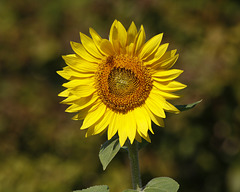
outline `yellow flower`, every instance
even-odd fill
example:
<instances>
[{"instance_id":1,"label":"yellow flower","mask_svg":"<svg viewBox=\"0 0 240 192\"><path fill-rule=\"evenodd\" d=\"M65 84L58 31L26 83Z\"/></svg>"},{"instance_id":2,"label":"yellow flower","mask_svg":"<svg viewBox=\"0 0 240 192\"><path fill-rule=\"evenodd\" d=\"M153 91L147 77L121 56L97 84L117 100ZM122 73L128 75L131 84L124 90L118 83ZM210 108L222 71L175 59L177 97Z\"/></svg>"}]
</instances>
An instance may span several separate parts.
<instances>
[{"instance_id":1,"label":"yellow flower","mask_svg":"<svg viewBox=\"0 0 240 192\"><path fill-rule=\"evenodd\" d=\"M151 125L151 121L160 126L164 126L165 111L176 113L180 111L166 100L180 98L171 92L181 90L187 86L174 80L184 71L176 69L170 69L175 63L178 57L176 50L166 51L168 47L168 43L160 45L163 34L158 34L145 43L145 32L142 25L138 32L133 21L127 31L119 21L115 20L112 25L110 31L109 40L103 39L90 27L91 38L80 32L81 43L71 42L71 46L75 54L62 56L68 66L64 67L62 71L58 71L58 74L70 81L62 85L68 89L58 95L67 98L61 102L70 105L65 112L77 113L73 119L78 120L84 120L80 129L88 129L86 133L86 137L102 133L107 131L108 140L118 133L120 144L122 147L128 138L132 144L135 139L141 143L141 137L150 142L148 131L153 132Z\"/></svg>"}]
</instances>

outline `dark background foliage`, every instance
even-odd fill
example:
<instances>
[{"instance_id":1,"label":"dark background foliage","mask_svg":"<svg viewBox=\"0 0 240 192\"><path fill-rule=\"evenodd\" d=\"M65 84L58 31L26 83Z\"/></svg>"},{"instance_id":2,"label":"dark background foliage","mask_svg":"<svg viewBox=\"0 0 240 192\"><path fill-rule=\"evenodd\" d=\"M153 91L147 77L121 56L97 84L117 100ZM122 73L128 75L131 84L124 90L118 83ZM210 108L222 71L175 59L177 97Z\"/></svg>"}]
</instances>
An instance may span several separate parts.
<instances>
[{"instance_id":1,"label":"dark background foliage","mask_svg":"<svg viewBox=\"0 0 240 192\"><path fill-rule=\"evenodd\" d=\"M176 115L168 114L165 128L154 127L155 135L151 136L153 142L140 152L140 158L142 177L144 185L153 177L164 176L172 177L180 183L180 192L240 192L240 186L240 88L240 58L239 54L240 36L240 5L238 0L218 0L214 1L200 0L193 1L161 0L141 0L137 1L117 0L113 1L89 0L74 1L58 0L47 1L25 0L0 0L0 7L0 126L0 191L9 192L57 192L64 192L88 187L99 184L106 184L110 186L111 191L117 192L132 187L127 154L123 152L117 155L104 173L98 158L99 145L106 140L106 136L96 136L85 139L83 131L79 131L80 123L70 119L72 115L64 112L67 107L58 103L62 100L56 96L62 89L61 84L65 81L54 72L61 69L65 65L60 55L72 53L69 43L70 40L79 42L79 31L88 34L88 28L92 27L103 37L107 38L110 27L114 19L119 19L127 28L133 20L139 28L143 23L148 38L159 33L164 32L163 42L170 42L170 49L177 48L180 56L175 68L185 69L179 80L189 86L179 94L184 96L174 104L192 103L203 98L202 103L192 110Z\"/></svg>"}]
</instances>

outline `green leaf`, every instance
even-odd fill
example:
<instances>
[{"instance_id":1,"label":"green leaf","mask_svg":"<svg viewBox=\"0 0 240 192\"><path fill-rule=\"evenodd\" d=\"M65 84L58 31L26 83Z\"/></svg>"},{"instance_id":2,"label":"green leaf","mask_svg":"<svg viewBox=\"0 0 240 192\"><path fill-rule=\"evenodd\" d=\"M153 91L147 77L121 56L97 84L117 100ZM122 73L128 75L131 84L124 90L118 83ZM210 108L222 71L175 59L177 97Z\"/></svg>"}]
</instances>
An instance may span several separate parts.
<instances>
[{"instance_id":1,"label":"green leaf","mask_svg":"<svg viewBox=\"0 0 240 192\"><path fill-rule=\"evenodd\" d=\"M148 188L143 191L145 192L167 192L169 191L158 189L160 188Z\"/></svg>"},{"instance_id":2,"label":"green leaf","mask_svg":"<svg viewBox=\"0 0 240 192\"><path fill-rule=\"evenodd\" d=\"M159 178L155 178L148 182L148 183L143 191L146 192L177 192L179 188L179 184L177 182L170 178L166 177L157 177Z\"/></svg>"},{"instance_id":3,"label":"green leaf","mask_svg":"<svg viewBox=\"0 0 240 192\"><path fill-rule=\"evenodd\" d=\"M109 187L106 185L101 185L97 186L94 186L86 189L73 191L74 192L109 192Z\"/></svg>"},{"instance_id":4,"label":"green leaf","mask_svg":"<svg viewBox=\"0 0 240 192\"><path fill-rule=\"evenodd\" d=\"M121 148L119 142L118 136L114 136L111 140L106 141L101 147L100 149L99 156L101 163L103 167L103 170L105 170L108 165L118 152L120 149Z\"/></svg>"},{"instance_id":5,"label":"green leaf","mask_svg":"<svg viewBox=\"0 0 240 192\"><path fill-rule=\"evenodd\" d=\"M177 105L175 106L178 110L183 111L185 111L193 108L203 100L201 100L194 103L185 105Z\"/></svg>"},{"instance_id":6,"label":"green leaf","mask_svg":"<svg viewBox=\"0 0 240 192\"><path fill-rule=\"evenodd\" d=\"M140 192L138 190L128 189L126 190L122 191L124 192Z\"/></svg>"}]
</instances>

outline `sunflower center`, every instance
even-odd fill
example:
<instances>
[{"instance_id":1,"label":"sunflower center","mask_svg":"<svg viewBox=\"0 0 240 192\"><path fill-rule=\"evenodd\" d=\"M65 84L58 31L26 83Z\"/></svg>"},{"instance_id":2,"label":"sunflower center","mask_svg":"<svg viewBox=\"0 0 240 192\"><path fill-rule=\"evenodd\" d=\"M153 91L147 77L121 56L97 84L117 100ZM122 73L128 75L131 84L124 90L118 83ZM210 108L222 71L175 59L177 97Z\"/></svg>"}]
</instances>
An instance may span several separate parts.
<instances>
[{"instance_id":1,"label":"sunflower center","mask_svg":"<svg viewBox=\"0 0 240 192\"><path fill-rule=\"evenodd\" d=\"M100 98L105 105L112 110L116 112L125 114L129 111L133 110L134 108L139 107L144 104L149 95L152 88L152 83L151 76L148 70L142 63L139 59L134 57L130 57L127 55L118 55L109 57L99 65L99 69L96 73L96 87Z\"/></svg>"},{"instance_id":2,"label":"sunflower center","mask_svg":"<svg viewBox=\"0 0 240 192\"><path fill-rule=\"evenodd\" d=\"M110 73L108 78L109 92L114 95L118 97L122 97L133 94L136 90L139 83L139 81L131 70L126 69L122 68L113 68Z\"/></svg>"}]
</instances>

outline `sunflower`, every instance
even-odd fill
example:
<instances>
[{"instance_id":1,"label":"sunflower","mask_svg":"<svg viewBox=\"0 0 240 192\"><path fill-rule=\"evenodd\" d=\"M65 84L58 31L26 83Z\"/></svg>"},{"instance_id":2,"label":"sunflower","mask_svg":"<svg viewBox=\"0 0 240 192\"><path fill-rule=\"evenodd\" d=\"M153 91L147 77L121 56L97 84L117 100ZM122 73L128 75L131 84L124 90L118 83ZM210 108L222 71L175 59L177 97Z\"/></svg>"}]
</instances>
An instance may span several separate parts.
<instances>
[{"instance_id":1,"label":"sunflower","mask_svg":"<svg viewBox=\"0 0 240 192\"><path fill-rule=\"evenodd\" d=\"M71 42L71 46L75 54L70 54L63 57L67 65L62 71L58 71L58 74L69 81L62 86L68 88L59 94L60 97L67 97L62 103L70 105L65 112L76 113L73 119L78 120L84 120L80 129L87 129L86 137L102 133L107 131L108 140L118 133L120 144L122 147L128 138L132 144L135 139L140 143L143 138L150 143L149 131L154 134L151 125L151 121L162 128L164 125L165 111L169 112L178 113L178 109L166 100L179 98L179 96L173 93L186 87L185 85L174 80L184 71L177 69L170 69L175 63L178 57L175 50L167 51L168 43L160 45L163 35L162 33L155 36L146 42L145 32L142 25L138 31L133 21L127 31L119 21L115 20L110 28L109 40L101 38L96 31L90 28L90 32L91 38L80 32L81 43Z\"/></svg>"}]
</instances>

